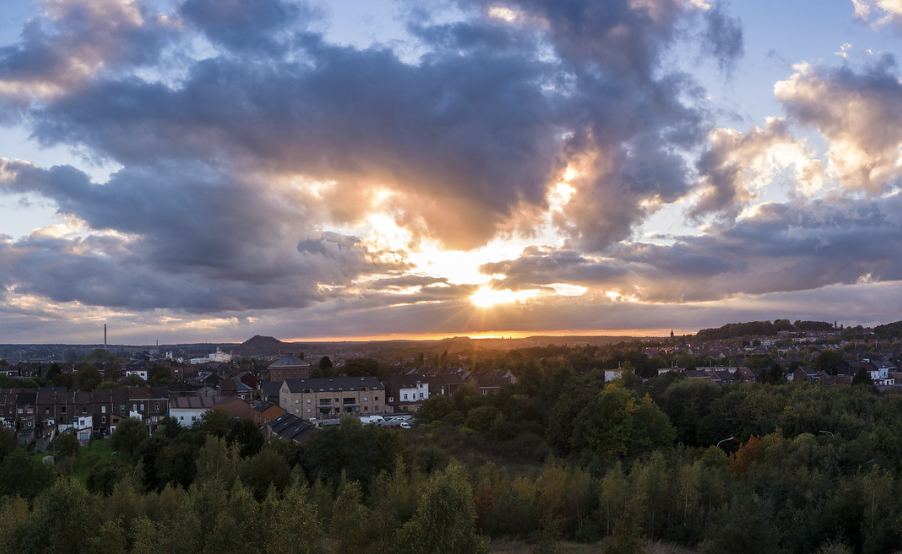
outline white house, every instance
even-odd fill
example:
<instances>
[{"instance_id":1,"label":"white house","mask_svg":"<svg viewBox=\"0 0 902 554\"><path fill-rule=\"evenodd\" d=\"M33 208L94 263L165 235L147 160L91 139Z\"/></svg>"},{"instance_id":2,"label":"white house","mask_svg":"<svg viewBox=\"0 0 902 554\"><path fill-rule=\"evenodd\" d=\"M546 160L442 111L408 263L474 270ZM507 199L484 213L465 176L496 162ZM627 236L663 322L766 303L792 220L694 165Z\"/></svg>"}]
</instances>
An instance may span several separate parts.
<instances>
[{"instance_id":1,"label":"white house","mask_svg":"<svg viewBox=\"0 0 902 554\"><path fill-rule=\"evenodd\" d=\"M215 406L215 397L178 397L170 400L170 407L169 414L179 425L187 427L202 419L203 415Z\"/></svg>"}]
</instances>

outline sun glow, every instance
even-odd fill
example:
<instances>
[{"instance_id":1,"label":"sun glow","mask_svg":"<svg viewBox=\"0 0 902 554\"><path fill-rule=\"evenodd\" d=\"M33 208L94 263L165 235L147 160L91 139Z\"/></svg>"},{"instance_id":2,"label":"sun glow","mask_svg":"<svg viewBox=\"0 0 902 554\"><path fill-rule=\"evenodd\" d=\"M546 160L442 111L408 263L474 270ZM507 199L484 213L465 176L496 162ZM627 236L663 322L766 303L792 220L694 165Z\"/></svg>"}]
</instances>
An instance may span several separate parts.
<instances>
[{"instance_id":1,"label":"sun glow","mask_svg":"<svg viewBox=\"0 0 902 554\"><path fill-rule=\"evenodd\" d=\"M485 286L479 288L470 298L471 302L476 306L482 308L488 308L500 304L507 304L523 302L539 294L539 290L531 290L511 291L510 289L496 290Z\"/></svg>"}]
</instances>

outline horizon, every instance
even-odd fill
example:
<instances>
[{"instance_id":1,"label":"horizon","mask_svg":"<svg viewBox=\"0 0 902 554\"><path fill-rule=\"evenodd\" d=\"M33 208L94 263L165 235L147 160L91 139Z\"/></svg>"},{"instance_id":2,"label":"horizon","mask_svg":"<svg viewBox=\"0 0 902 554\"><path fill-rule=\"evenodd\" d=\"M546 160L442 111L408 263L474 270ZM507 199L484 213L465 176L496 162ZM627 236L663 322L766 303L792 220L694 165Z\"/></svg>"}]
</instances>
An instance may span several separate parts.
<instances>
[{"instance_id":1,"label":"horizon","mask_svg":"<svg viewBox=\"0 0 902 554\"><path fill-rule=\"evenodd\" d=\"M735 5L723 0L426 1L380 0L37 0L7 6L0 28L0 342L14 344L92 344L104 323L123 344L197 344L260 334L323 342L382 340L375 337L622 335L662 330L715 328L729 321L791 320L834 321L869 327L898 319L902 306L902 82L897 59L902 31L902 5L874 0L850 0L819 5L816 13L775 0Z\"/></svg>"}]
</instances>

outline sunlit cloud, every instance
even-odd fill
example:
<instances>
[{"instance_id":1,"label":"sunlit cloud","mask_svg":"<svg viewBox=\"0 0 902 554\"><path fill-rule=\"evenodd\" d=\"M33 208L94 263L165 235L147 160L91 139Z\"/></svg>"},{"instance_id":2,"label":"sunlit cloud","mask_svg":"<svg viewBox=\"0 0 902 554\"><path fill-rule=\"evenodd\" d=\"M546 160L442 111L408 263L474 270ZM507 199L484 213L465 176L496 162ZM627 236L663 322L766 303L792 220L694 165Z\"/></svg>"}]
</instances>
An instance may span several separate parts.
<instances>
[{"instance_id":1,"label":"sunlit cloud","mask_svg":"<svg viewBox=\"0 0 902 554\"><path fill-rule=\"evenodd\" d=\"M528 290L512 291L509 289L494 289L488 286L482 286L470 297L471 302L476 306L480 308L490 308L500 304L506 304L521 303L526 301L539 295L541 291L535 290Z\"/></svg>"}]
</instances>

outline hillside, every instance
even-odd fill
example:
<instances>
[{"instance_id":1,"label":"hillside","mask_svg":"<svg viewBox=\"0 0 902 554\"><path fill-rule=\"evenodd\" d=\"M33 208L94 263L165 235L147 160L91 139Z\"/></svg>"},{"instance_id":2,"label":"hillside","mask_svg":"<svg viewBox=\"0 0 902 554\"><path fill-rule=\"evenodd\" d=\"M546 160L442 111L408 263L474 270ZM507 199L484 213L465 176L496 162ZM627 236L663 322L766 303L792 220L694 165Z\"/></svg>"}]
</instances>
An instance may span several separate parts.
<instances>
[{"instance_id":1,"label":"hillside","mask_svg":"<svg viewBox=\"0 0 902 554\"><path fill-rule=\"evenodd\" d=\"M126 359L111 353L103 349L99 348L94 350L89 354L82 358L79 362L80 363L96 365L104 363L127 363Z\"/></svg>"}]
</instances>

